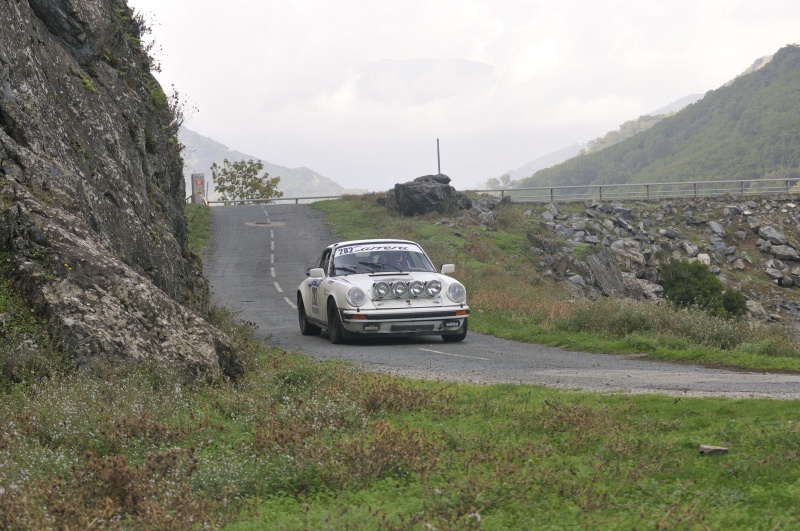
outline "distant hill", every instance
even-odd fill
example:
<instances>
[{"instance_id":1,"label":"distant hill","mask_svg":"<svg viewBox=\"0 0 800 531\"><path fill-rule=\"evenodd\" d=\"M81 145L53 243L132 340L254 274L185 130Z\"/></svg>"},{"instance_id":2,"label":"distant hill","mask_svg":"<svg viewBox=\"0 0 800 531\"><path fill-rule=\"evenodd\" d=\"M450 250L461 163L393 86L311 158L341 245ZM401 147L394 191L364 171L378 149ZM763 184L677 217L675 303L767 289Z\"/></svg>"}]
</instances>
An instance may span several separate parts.
<instances>
[{"instance_id":1,"label":"distant hill","mask_svg":"<svg viewBox=\"0 0 800 531\"><path fill-rule=\"evenodd\" d=\"M665 118L702 98L702 94L690 94L655 111L634 120L627 121L616 130L608 133L603 137L592 140L582 145L577 143L533 160L518 168L507 172L512 182L529 177L541 170L561 163L584 152L596 151L617 143L631 136L647 129Z\"/></svg>"},{"instance_id":2,"label":"distant hill","mask_svg":"<svg viewBox=\"0 0 800 531\"><path fill-rule=\"evenodd\" d=\"M187 196L192 194L192 173L203 173L207 182L211 181L211 165L215 162L220 166L226 157L230 162L253 159L262 161L265 171L272 177L280 177L279 190L283 191L285 197L291 197L341 195L345 193L362 193L366 190L346 189L333 181L308 168L303 167L295 168L289 168L269 163L261 158L236 151L208 137L203 136L184 127L179 131L179 140L186 148L184 152L184 174L187 184ZM213 182L210 182L209 196L212 200L216 198L213 187Z\"/></svg>"},{"instance_id":3,"label":"distant hill","mask_svg":"<svg viewBox=\"0 0 800 531\"><path fill-rule=\"evenodd\" d=\"M758 61L757 66L719 89L710 91L700 100L638 134L600 151L575 157L553 167L539 171L531 177L518 182L518 186L538 186L718 180L800 177L800 46L790 45L779 50L770 61Z\"/></svg>"},{"instance_id":4,"label":"distant hill","mask_svg":"<svg viewBox=\"0 0 800 531\"><path fill-rule=\"evenodd\" d=\"M550 167L560 163L579 154L584 147L576 143L572 145L533 160L518 168L507 172L512 180L516 180L530 176L542 169Z\"/></svg>"},{"instance_id":5,"label":"distant hill","mask_svg":"<svg viewBox=\"0 0 800 531\"><path fill-rule=\"evenodd\" d=\"M653 116L667 115L678 112L687 106L699 100L703 97L703 94L690 94L652 112L648 115Z\"/></svg>"}]
</instances>

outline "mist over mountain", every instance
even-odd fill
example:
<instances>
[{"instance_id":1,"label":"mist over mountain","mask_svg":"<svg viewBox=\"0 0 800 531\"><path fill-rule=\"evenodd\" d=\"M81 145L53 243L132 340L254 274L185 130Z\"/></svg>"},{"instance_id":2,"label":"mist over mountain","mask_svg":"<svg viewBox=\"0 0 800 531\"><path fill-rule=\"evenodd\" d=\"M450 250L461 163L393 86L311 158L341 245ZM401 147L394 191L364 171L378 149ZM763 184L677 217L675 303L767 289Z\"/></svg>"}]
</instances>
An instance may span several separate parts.
<instances>
[{"instance_id":1,"label":"mist over mountain","mask_svg":"<svg viewBox=\"0 0 800 531\"><path fill-rule=\"evenodd\" d=\"M555 166L539 171L531 177L518 181L518 186L541 186L621 183L780 178L800 176L800 130L797 126L800 121L800 46L788 45L780 50L769 60L762 58L743 74L718 89L710 91L701 99L673 115L665 118L646 130L599 151L580 155Z\"/></svg>"},{"instance_id":2,"label":"mist over mountain","mask_svg":"<svg viewBox=\"0 0 800 531\"><path fill-rule=\"evenodd\" d=\"M687 106L699 100L703 97L703 94L690 94L675 101L648 114L650 116L654 116L667 115L678 112Z\"/></svg>"},{"instance_id":3,"label":"mist over mountain","mask_svg":"<svg viewBox=\"0 0 800 531\"><path fill-rule=\"evenodd\" d=\"M335 196L347 193L362 193L366 190L352 189L345 189L337 183L306 167L290 168L270 163L261 158L236 151L210 138L183 127L179 133L179 140L186 148L183 153L184 165L184 174L187 186L186 196L192 195L192 173L203 173L205 181L209 184L208 195L211 200L216 199L211 171L212 162L222 165L224 159L231 161L252 160L261 160L264 166L263 170L271 177L281 177L278 189L284 193L284 197Z\"/></svg>"},{"instance_id":4,"label":"mist over mountain","mask_svg":"<svg viewBox=\"0 0 800 531\"><path fill-rule=\"evenodd\" d=\"M531 176L540 170L553 166L578 155L585 146L577 143L562 149L548 154L533 160L513 170L507 172L512 180L516 180Z\"/></svg>"}]
</instances>

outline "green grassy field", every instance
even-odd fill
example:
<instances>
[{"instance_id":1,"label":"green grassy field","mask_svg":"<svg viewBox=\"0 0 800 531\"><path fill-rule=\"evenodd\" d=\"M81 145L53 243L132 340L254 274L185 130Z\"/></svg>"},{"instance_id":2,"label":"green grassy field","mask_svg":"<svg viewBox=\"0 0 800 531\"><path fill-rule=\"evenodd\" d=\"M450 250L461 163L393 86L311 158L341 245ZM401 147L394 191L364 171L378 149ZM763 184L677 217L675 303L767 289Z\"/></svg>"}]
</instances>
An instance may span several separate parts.
<instances>
[{"instance_id":1,"label":"green grassy field","mask_svg":"<svg viewBox=\"0 0 800 531\"><path fill-rule=\"evenodd\" d=\"M145 366L99 370L78 374L48 366L46 378L35 370L2 373L0 417L0 529L188 529L193 528L266 529L797 529L800 525L800 401L740 400L617 394L592 394L521 385L473 385L411 380L369 373L341 363L318 363L300 355L266 347L255 341L251 330L220 309L212 320L229 334L247 369L240 381L185 385L163 368ZM548 330L575 317L575 309L565 304L562 312L531 318L532 325ZM433 231L422 245L459 257L458 239L439 241ZM17 299L0 292L6 312L25 312ZM728 447L728 454L700 456L700 444ZM498 314L501 322L513 321L515 316Z\"/></svg>"}]
</instances>

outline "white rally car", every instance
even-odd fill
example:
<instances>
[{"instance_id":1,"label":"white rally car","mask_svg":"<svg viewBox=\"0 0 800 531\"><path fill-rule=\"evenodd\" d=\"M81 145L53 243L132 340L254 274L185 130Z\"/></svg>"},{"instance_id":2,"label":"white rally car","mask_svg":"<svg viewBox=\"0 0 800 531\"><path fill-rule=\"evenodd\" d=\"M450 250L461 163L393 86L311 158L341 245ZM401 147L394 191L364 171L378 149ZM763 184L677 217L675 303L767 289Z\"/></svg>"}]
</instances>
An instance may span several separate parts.
<instances>
[{"instance_id":1,"label":"white rally car","mask_svg":"<svg viewBox=\"0 0 800 531\"><path fill-rule=\"evenodd\" d=\"M315 266L307 271L308 278L302 282L297 291L297 304L300 330L303 335L318 335L322 328L327 329L331 342L337 344L347 338L374 335L441 335L443 340L450 342L462 341L466 336L469 311L466 301L466 290L462 284L447 275L455 270L454 264L445 264L438 273L420 246L414 242L402 240L374 239L336 243L325 248Z\"/></svg>"}]
</instances>

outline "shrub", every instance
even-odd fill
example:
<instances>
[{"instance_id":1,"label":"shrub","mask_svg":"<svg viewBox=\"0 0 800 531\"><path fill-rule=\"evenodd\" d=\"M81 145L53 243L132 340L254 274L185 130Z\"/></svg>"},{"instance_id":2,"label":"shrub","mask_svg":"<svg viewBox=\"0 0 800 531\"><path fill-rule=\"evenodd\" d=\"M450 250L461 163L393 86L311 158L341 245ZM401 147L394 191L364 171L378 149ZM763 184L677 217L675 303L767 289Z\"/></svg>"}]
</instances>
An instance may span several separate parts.
<instances>
[{"instance_id":1,"label":"shrub","mask_svg":"<svg viewBox=\"0 0 800 531\"><path fill-rule=\"evenodd\" d=\"M747 310L745 296L740 292L732 290L729 290L724 293L722 301L723 306L729 315L740 316L745 314Z\"/></svg>"},{"instance_id":2,"label":"shrub","mask_svg":"<svg viewBox=\"0 0 800 531\"><path fill-rule=\"evenodd\" d=\"M746 310L745 298L741 293L730 290L726 292L724 284L713 274L705 264L678 260L672 260L665 265L661 272L661 284L664 288L665 297L672 303L680 307L698 307L713 315L727 317L743 315Z\"/></svg>"}]
</instances>

